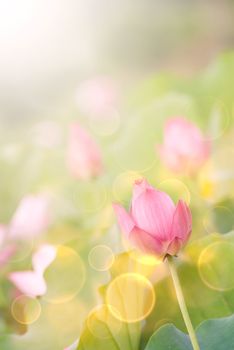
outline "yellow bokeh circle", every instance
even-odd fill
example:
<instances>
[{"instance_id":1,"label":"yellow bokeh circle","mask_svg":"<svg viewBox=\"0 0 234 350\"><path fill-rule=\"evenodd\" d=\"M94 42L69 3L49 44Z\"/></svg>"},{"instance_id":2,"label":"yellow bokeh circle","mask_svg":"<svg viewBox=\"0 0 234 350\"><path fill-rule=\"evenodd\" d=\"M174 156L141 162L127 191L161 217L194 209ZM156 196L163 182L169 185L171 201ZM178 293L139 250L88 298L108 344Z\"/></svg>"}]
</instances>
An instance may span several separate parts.
<instances>
[{"instance_id":1,"label":"yellow bokeh circle","mask_svg":"<svg viewBox=\"0 0 234 350\"><path fill-rule=\"evenodd\" d=\"M104 245L98 245L94 247L93 247L90 252L88 258L90 266L94 269L98 271L105 271L107 270L113 265L114 261L114 255L112 251L108 246Z\"/></svg>"},{"instance_id":2,"label":"yellow bokeh circle","mask_svg":"<svg viewBox=\"0 0 234 350\"><path fill-rule=\"evenodd\" d=\"M71 300L77 295L84 285L86 273L84 264L82 260L76 251L71 248L67 246L59 246L57 249L57 254L55 260L51 264L46 270L44 275L47 285L47 291L43 298L47 301L53 303L60 303L67 302Z\"/></svg>"},{"instance_id":3,"label":"yellow bokeh circle","mask_svg":"<svg viewBox=\"0 0 234 350\"><path fill-rule=\"evenodd\" d=\"M229 208L222 206L215 206L206 212L204 217L203 222L205 228L208 233L217 232L224 234L229 232L233 230L234 224L234 216L232 212Z\"/></svg>"},{"instance_id":4,"label":"yellow bokeh circle","mask_svg":"<svg viewBox=\"0 0 234 350\"><path fill-rule=\"evenodd\" d=\"M155 268L160 264L162 263L162 259L158 258L156 255L146 254L145 254L138 250L134 249L135 250L130 250L129 253L130 257L138 262L139 264L147 266L151 266Z\"/></svg>"},{"instance_id":5,"label":"yellow bokeh circle","mask_svg":"<svg viewBox=\"0 0 234 350\"><path fill-rule=\"evenodd\" d=\"M102 183L97 181L85 181L87 182L83 182L77 183L75 190L73 187L71 195L73 200L73 202L77 209L81 214L87 214L93 212L97 212L101 210L105 205L107 200L108 195L107 190L105 184Z\"/></svg>"},{"instance_id":6,"label":"yellow bokeh circle","mask_svg":"<svg viewBox=\"0 0 234 350\"><path fill-rule=\"evenodd\" d=\"M81 333L84 321L87 316L87 311L85 305L75 298L69 302L58 304L47 303L45 311L48 322L50 326L50 330L55 334L60 347L62 349L66 348L67 344L72 344L77 338L80 333Z\"/></svg>"},{"instance_id":7,"label":"yellow bokeh circle","mask_svg":"<svg viewBox=\"0 0 234 350\"><path fill-rule=\"evenodd\" d=\"M106 339L111 338L115 335L118 334L121 329L122 325L122 322L117 318L115 316L118 312L110 305L102 304L104 305L100 305L92 310L88 316L87 321L87 325L90 332L97 338L102 339Z\"/></svg>"},{"instance_id":8,"label":"yellow bokeh circle","mask_svg":"<svg viewBox=\"0 0 234 350\"><path fill-rule=\"evenodd\" d=\"M120 174L116 177L114 181L112 190L113 192L114 199L124 204L129 202L128 201L132 194L133 186L136 180L138 180L143 177L137 172L131 171L127 171Z\"/></svg>"},{"instance_id":9,"label":"yellow bokeh circle","mask_svg":"<svg viewBox=\"0 0 234 350\"><path fill-rule=\"evenodd\" d=\"M200 276L203 282L210 288L215 290L224 291L229 290L234 288L234 244L230 243L226 241L221 241L212 244L205 248L201 253L198 260L198 267Z\"/></svg>"},{"instance_id":10,"label":"yellow bokeh circle","mask_svg":"<svg viewBox=\"0 0 234 350\"><path fill-rule=\"evenodd\" d=\"M40 316L41 312L41 305L39 301L35 298L28 295L21 295L15 299L14 300L11 306L11 312L13 317L17 322L22 324L27 325L31 324L37 321Z\"/></svg>"},{"instance_id":11,"label":"yellow bokeh circle","mask_svg":"<svg viewBox=\"0 0 234 350\"><path fill-rule=\"evenodd\" d=\"M154 289L151 283L147 278L140 274L136 273L127 273L119 276L114 279L109 285L107 289L106 296L106 300L107 304L112 306L111 310L116 318L123 322L132 323L140 321L146 318L150 313L155 305L156 297Z\"/></svg>"}]
</instances>

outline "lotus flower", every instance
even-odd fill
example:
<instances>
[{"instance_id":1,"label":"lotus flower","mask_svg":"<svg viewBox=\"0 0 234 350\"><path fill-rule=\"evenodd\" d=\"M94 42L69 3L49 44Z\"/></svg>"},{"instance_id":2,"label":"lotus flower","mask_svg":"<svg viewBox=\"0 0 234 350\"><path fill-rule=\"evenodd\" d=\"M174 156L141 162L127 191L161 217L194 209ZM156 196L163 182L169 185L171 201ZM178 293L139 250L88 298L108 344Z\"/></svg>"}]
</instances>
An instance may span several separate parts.
<instances>
[{"instance_id":1,"label":"lotus flower","mask_svg":"<svg viewBox=\"0 0 234 350\"><path fill-rule=\"evenodd\" d=\"M51 220L49 210L49 201L47 196L41 194L37 195L28 195L23 198L20 202L15 212L9 225L9 238L16 239L28 239L33 238L46 231L49 225Z\"/></svg>"},{"instance_id":2,"label":"lotus flower","mask_svg":"<svg viewBox=\"0 0 234 350\"><path fill-rule=\"evenodd\" d=\"M56 256L56 249L52 246L47 244L43 244L33 256L32 259L33 270L29 271L20 271L12 272L8 275L10 281L16 286L18 290L24 294L29 295L35 297L45 295L47 288L45 280L43 276L44 272L48 266L52 263Z\"/></svg>"},{"instance_id":3,"label":"lotus flower","mask_svg":"<svg viewBox=\"0 0 234 350\"><path fill-rule=\"evenodd\" d=\"M93 177L98 176L102 171L102 161L101 152L98 146L95 141L88 132L77 123L71 124L70 130L68 150L67 159L68 163L68 167L71 173L75 178L82 179L89 179Z\"/></svg>"},{"instance_id":4,"label":"lotus flower","mask_svg":"<svg viewBox=\"0 0 234 350\"><path fill-rule=\"evenodd\" d=\"M84 113L88 115L96 116L100 116L105 115L112 111L117 101L117 93L116 88L114 82L110 78L106 77L96 77L96 78L85 81L80 85L77 91L76 96L76 101L80 110Z\"/></svg>"},{"instance_id":5,"label":"lotus flower","mask_svg":"<svg viewBox=\"0 0 234 350\"><path fill-rule=\"evenodd\" d=\"M142 179L135 182L133 190L133 195L130 212L129 214L122 206L114 203L114 207L120 227L128 240L133 243L134 246L147 253L162 257L169 255L176 255L186 243L190 235L192 228L192 219L190 210L186 204L180 199L176 207L170 197L165 193L155 189L147 183L146 179Z\"/></svg>"},{"instance_id":6,"label":"lotus flower","mask_svg":"<svg viewBox=\"0 0 234 350\"><path fill-rule=\"evenodd\" d=\"M187 172L191 174L196 173L205 162L209 156L210 152L210 146L209 142L205 138L198 127L190 121L184 118L180 117L176 117L168 120L165 127L164 132L164 141L162 146L159 146L158 150L161 158L165 165L171 170L175 172Z\"/></svg>"}]
</instances>

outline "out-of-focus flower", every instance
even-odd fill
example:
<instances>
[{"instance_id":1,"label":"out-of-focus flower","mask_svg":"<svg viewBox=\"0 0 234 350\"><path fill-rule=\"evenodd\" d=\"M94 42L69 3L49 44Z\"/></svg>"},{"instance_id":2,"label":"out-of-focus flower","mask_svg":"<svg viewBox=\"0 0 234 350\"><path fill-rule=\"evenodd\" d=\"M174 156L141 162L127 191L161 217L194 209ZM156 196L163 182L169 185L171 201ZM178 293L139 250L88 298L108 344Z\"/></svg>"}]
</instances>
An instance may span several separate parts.
<instances>
[{"instance_id":1,"label":"out-of-focus flower","mask_svg":"<svg viewBox=\"0 0 234 350\"><path fill-rule=\"evenodd\" d=\"M45 280L43 276L44 272L48 266L52 263L56 256L56 248L50 245L46 244L40 247L37 252L33 255L32 259L33 271L23 271L11 272L9 275L9 279L16 287L21 293L29 295L35 297L45 295L47 288Z\"/></svg>"},{"instance_id":2,"label":"out-of-focus flower","mask_svg":"<svg viewBox=\"0 0 234 350\"><path fill-rule=\"evenodd\" d=\"M181 199L176 206L174 204L170 197L165 193L157 190L150 186L144 178L135 182L130 212L129 214L122 206L114 203L114 207L118 220L119 224L123 232L130 241L138 248L146 253L148 253L163 257L166 255L176 255L185 244L189 238L192 228L192 219L190 210L186 204Z\"/></svg>"},{"instance_id":3,"label":"out-of-focus flower","mask_svg":"<svg viewBox=\"0 0 234 350\"><path fill-rule=\"evenodd\" d=\"M76 93L76 101L79 108L81 112L88 115L97 116L106 115L116 107L118 96L116 88L114 82L110 78L106 77L96 77L96 78L88 80L82 83L79 87Z\"/></svg>"},{"instance_id":4,"label":"out-of-focus flower","mask_svg":"<svg viewBox=\"0 0 234 350\"><path fill-rule=\"evenodd\" d=\"M0 224L0 267L3 267L10 259L16 252L16 246L13 244L5 245L5 243L7 236L8 230L7 226Z\"/></svg>"},{"instance_id":5,"label":"out-of-focus flower","mask_svg":"<svg viewBox=\"0 0 234 350\"><path fill-rule=\"evenodd\" d=\"M15 239L19 240L28 239L35 237L40 234L46 231L51 221L51 218L49 210L49 198L45 195L28 195L23 198L20 202L15 212L9 225L9 236L11 239Z\"/></svg>"},{"instance_id":6,"label":"out-of-focus flower","mask_svg":"<svg viewBox=\"0 0 234 350\"><path fill-rule=\"evenodd\" d=\"M0 247L1 247L5 239L7 232L7 226L2 224L0 224Z\"/></svg>"},{"instance_id":7,"label":"out-of-focus flower","mask_svg":"<svg viewBox=\"0 0 234 350\"><path fill-rule=\"evenodd\" d=\"M73 344L63 350L76 350L78 345L78 340L73 343Z\"/></svg>"},{"instance_id":8,"label":"out-of-focus flower","mask_svg":"<svg viewBox=\"0 0 234 350\"><path fill-rule=\"evenodd\" d=\"M70 171L73 176L79 179L89 179L93 177L97 176L101 173L103 168L101 152L99 147L95 141L89 133L77 123L73 123L70 127L70 131L68 145L68 150L67 159L68 167Z\"/></svg>"},{"instance_id":9,"label":"out-of-focus flower","mask_svg":"<svg viewBox=\"0 0 234 350\"><path fill-rule=\"evenodd\" d=\"M165 127L164 132L164 140L163 145L159 146L158 149L161 158L164 163L167 167L173 171L178 172L187 172L191 174L196 173L205 162L208 158L210 154L210 144L208 140L203 136L201 131L195 124L188 120L184 118L180 117L176 117L168 120Z\"/></svg>"},{"instance_id":10,"label":"out-of-focus flower","mask_svg":"<svg viewBox=\"0 0 234 350\"><path fill-rule=\"evenodd\" d=\"M16 252L17 251L17 247L13 244L12 244L0 249L0 267L1 267L8 263L8 262L11 258Z\"/></svg>"}]
</instances>

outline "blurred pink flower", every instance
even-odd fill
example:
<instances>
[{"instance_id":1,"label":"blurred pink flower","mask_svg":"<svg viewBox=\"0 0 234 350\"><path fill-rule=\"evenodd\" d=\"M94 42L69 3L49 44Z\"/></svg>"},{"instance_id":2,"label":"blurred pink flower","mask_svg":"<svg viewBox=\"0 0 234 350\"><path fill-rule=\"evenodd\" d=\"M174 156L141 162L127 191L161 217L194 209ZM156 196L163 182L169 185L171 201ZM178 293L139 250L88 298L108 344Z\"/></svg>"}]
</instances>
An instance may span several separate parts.
<instances>
[{"instance_id":1,"label":"blurred pink flower","mask_svg":"<svg viewBox=\"0 0 234 350\"><path fill-rule=\"evenodd\" d=\"M99 147L88 131L83 128L77 123L73 123L70 127L70 131L67 157L68 167L72 175L77 178L82 179L89 179L93 177L97 176L101 173L103 168L101 152Z\"/></svg>"},{"instance_id":2,"label":"blurred pink flower","mask_svg":"<svg viewBox=\"0 0 234 350\"><path fill-rule=\"evenodd\" d=\"M18 272L14 272L10 273L9 278L10 281L15 285L18 290L24 294L29 295L35 297L44 295L46 292L47 286L46 288L46 283L43 276L36 273L37 272L31 271L20 271Z\"/></svg>"},{"instance_id":3,"label":"blurred pink flower","mask_svg":"<svg viewBox=\"0 0 234 350\"><path fill-rule=\"evenodd\" d=\"M210 143L205 138L202 134L200 129L196 125L190 121L182 117L176 117L168 120L165 127L164 132L164 140L163 145L159 146L158 150L161 158L167 167L173 171L178 172L183 172L196 173L208 158L210 153Z\"/></svg>"},{"instance_id":4,"label":"blurred pink flower","mask_svg":"<svg viewBox=\"0 0 234 350\"><path fill-rule=\"evenodd\" d=\"M6 264L16 252L16 246L13 244L7 244L6 242L7 238L8 230L7 226L0 224L0 267L2 267Z\"/></svg>"},{"instance_id":5,"label":"blurred pink flower","mask_svg":"<svg viewBox=\"0 0 234 350\"><path fill-rule=\"evenodd\" d=\"M11 272L8 277L11 282L15 285L18 290L24 294L29 295L35 297L45 295L47 288L45 280L43 276L44 272L48 266L52 263L56 256L56 248L48 244L44 244L33 255L32 259L33 271L23 271Z\"/></svg>"},{"instance_id":6,"label":"blurred pink flower","mask_svg":"<svg viewBox=\"0 0 234 350\"><path fill-rule=\"evenodd\" d=\"M106 77L96 77L96 78L85 81L80 85L76 93L76 101L81 112L88 115L99 116L108 114L116 106L117 102L117 91L114 82L110 78Z\"/></svg>"},{"instance_id":7,"label":"blurred pink flower","mask_svg":"<svg viewBox=\"0 0 234 350\"><path fill-rule=\"evenodd\" d=\"M27 195L20 201L19 205L16 210L9 225L9 238L14 239L27 239L32 238L46 231L51 221L49 210L49 198L45 195Z\"/></svg>"},{"instance_id":8,"label":"blurred pink flower","mask_svg":"<svg viewBox=\"0 0 234 350\"><path fill-rule=\"evenodd\" d=\"M0 248L4 242L6 238L7 232L7 226L2 224L0 224Z\"/></svg>"},{"instance_id":9,"label":"blurred pink flower","mask_svg":"<svg viewBox=\"0 0 234 350\"><path fill-rule=\"evenodd\" d=\"M64 350L76 350L78 345L78 340L76 341L71 345L70 346L65 348Z\"/></svg>"},{"instance_id":10,"label":"blurred pink flower","mask_svg":"<svg viewBox=\"0 0 234 350\"><path fill-rule=\"evenodd\" d=\"M171 255L176 255L185 244L189 238L192 228L192 219L190 210L186 204L181 199L176 206L174 204L170 197L165 193L157 190L150 186L144 178L140 180L136 181L133 190L133 195L130 212L129 214L122 206L114 203L114 207L118 220L119 224L123 232L130 241L138 248L146 253L148 253L163 257L168 254Z\"/></svg>"}]
</instances>

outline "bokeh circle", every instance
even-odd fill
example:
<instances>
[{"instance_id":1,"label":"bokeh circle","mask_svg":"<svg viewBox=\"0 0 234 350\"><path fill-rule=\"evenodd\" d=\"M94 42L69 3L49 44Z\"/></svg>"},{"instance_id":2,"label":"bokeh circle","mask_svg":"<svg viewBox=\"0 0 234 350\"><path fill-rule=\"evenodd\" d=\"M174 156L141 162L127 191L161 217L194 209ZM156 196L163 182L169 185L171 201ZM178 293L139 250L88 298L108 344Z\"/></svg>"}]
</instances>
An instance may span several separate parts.
<instances>
[{"instance_id":1,"label":"bokeh circle","mask_svg":"<svg viewBox=\"0 0 234 350\"><path fill-rule=\"evenodd\" d=\"M57 249L57 254L55 259L47 269L44 275L47 285L47 291L43 298L47 301L53 303L62 303L67 302L73 299L79 292L82 288L85 282L86 273L84 264L81 258L75 250L67 246L59 246Z\"/></svg>"},{"instance_id":2,"label":"bokeh circle","mask_svg":"<svg viewBox=\"0 0 234 350\"><path fill-rule=\"evenodd\" d=\"M89 263L92 268L98 271L105 271L109 269L112 265L114 262L114 255L110 247L109 247L105 245L98 245L94 247L93 247L89 253L88 258Z\"/></svg>"},{"instance_id":3,"label":"bokeh circle","mask_svg":"<svg viewBox=\"0 0 234 350\"><path fill-rule=\"evenodd\" d=\"M106 298L107 304L112 306L111 310L116 318L123 322L130 323L134 323L142 320L146 318L150 313L155 305L156 297L155 291L151 283L147 278L140 274L136 273L127 273L118 276L108 286L106 294Z\"/></svg>"},{"instance_id":4,"label":"bokeh circle","mask_svg":"<svg viewBox=\"0 0 234 350\"><path fill-rule=\"evenodd\" d=\"M12 303L11 308L11 312L13 317L17 322L25 325L29 325L37 321L40 316L41 312L41 305L39 301L39 300L34 297L27 295L19 295Z\"/></svg>"},{"instance_id":5,"label":"bokeh circle","mask_svg":"<svg viewBox=\"0 0 234 350\"><path fill-rule=\"evenodd\" d=\"M198 264L199 274L202 280L209 288L220 291L226 291L234 288L234 276L233 272L234 268L234 244L230 243L226 241L220 241L211 244L202 251L200 255L198 260Z\"/></svg>"}]
</instances>

